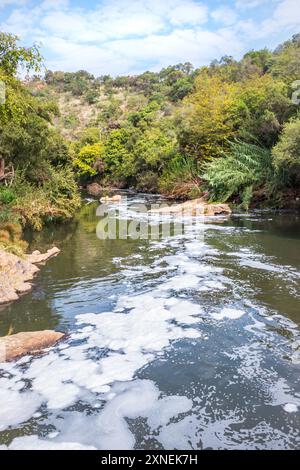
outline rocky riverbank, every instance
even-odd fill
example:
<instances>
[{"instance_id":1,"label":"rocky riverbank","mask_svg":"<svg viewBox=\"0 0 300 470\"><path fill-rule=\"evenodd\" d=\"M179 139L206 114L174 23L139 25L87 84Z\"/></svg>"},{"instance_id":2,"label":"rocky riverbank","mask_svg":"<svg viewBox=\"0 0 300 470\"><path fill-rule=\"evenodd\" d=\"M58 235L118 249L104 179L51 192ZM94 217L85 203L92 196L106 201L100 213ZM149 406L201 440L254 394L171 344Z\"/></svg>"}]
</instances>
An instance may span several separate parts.
<instances>
[{"instance_id":1,"label":"rocky riverbank","mask_svg":"<svg viewBox=\"0 0 300 470\"><path fill-rule=\"evenodd\" d=\"M52 257L57 255L61 250L55 247L50 249L45 253L43 254L38 251L33 252L32 254L26 255L22 258L0 249L0 304L8 303L18 299L23 294L28 292L32 289L33 285L32 281L39 270L38 264L45 262Z\"/></svg>"}]
</instances>

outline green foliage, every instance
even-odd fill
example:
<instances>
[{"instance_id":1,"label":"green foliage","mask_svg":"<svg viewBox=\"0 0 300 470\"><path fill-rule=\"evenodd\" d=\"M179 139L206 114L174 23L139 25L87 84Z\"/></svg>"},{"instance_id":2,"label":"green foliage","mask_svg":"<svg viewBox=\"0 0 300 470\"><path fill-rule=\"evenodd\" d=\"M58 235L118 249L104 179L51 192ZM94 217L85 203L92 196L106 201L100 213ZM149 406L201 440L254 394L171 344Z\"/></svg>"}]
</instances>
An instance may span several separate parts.
<instances>
[{"instance_id":1,"label":"green foliage","mask_svg":"<svg viewBox=\"0 0 300 470\"><path fill-rule=\"evenodd\" d=\"M85 182L96 177L102 184L132 187L145 191L160 191L167 195L182 198L199 196L208 185L214 199L226 200L232 198L241 201L246 209L258 193L269 199L278 191L284 192L288 187L299 188L299 120L297 108L292 102L293 81L300 77L300 35L295 35L291 40L284 43L273 52L267 49L247 52L239 62L229 55L195 71L189 62L166 67L158 72L147 71L139 75L111 77L107 74L97 78L83 70L73 73L47 71L43 82L35 76L25 87L6 68L0 66L0 79L7 83L7 103L0 108L0 153L23 174L22 186L28 184L28 198L36 189L41 204L37 213L46 207L45 193L49 199L49 185L54 184L54 170L61 167L68 168L72 165L78 179ZM55 125L72 139L71 143L62 138ZM4 197L6 207L15 205L7 193ZM19 65L26 60L19 49ZM55 101L61 105L61 118L59 115Z\"/></svg>"},{"instance_id":2,"label":"green foliage","mask_svg":"<svg viewBox=\"0 0 300 470\"><path fill-rule=\"evenodd\" d=\"M200 196L200 189L198 171L197 165L195 161L187 157L177 154L165 167L159 179L158 186L161 193L177 198L194 198Z\"/></svg>"},{"instance_id":3,"label":"green foliage","mask_svg":"<svg viewBox=\"0 0 300 470\"><path fill-rule=\"evenodd\" d=\"M52 124L52 119L60 113L57 106L54 102L45 100L46 93L43 97L32 95L30 87L25 87L21 81L14 77L20 66L28 70L38 70L41 62L41 58L37 47L25 48L18 46L18 38L8 34L0 33L0 79L6 83L6 102L0 106L0 155L5 167L14 168L13 176L9 181L9 186L5 186L3 179L0 183L0 245L6 249L19 251L26 248L21 238L22 227L29 225L35 229L41 229L44 223L56 220L64 220L71 217L80 203L77 185L70 165L69 144ZM9 223L13 224L14 230L9 230Z\"/></svg>"},{"instance_id":4,"label":"green foliage","mask_svg":"<svg viewBox=\"0 0 300 470\"><path fill-rule=\"evenodd\" d=\"M8 205L15 201L16 197L15 193L14 192L11 188L3 186L0 186L0 205Z\"/></svg>"},{"instance_id":5,"label":"green foliage","mask_svg":"<svg viewBox=\"0 0 300 470\"><path fill-rule=\"evenodd\" d=\"M18 45L19 40L18 36L2 32L0 32L0 68L6 73L10 76L12 76L16 74L19 67L21 67L28 71L32 70L39 71L42 59L38 47L35 45L29 48L22 47Z\"/></svg>"},{"instance_id":6,"label":"green foliage","mask_svg":"<svg viewBox=\"0 0 300 470\"><path fill-rule=\"evenodd\" d=\"M103 157L107 175L117 179L124 179L123 169L123 163L125 163L129 160L131 156L129 148L130 130L123 128L121 129L113 130L111 131L105 144L104 156Z\"/></svg>"},{"instance_id":7,"label":"green foliage","mask_svg":"<svg viewBox=\"0 0 300 470\"><path fill-rule=\"evenodd\" d=\"M18 172L15 179L13 188L16 195L16 199L14 205L14 210L18 215L23 226L28 226L36 230L41 230L44 224L49 222L62 221L69 219L74 215L76 209L80 207L80 197L74 175L70 167L65 167L61 168L51 168L51 174L49 180L43 184L38 186L28 181L23 172Z\"/></svg>"},{"instance_id":8,"label":"green foliage","mask_svg":"<svg viewBox=\"0 0 300 470\"><path fill-rule=\"evenodd\" d=\"M226 201L234 195L241 195L242 208L248 208L250 202L252 198L253 188L257 188L262 186L274 177L271 154L269 150L255 145L238 142L232 143L230 152L222 157L213 161L206 165L206 170L202 177L208 184L213 200L222 201Z\"/></svg>"},{"instance_id":9,"label":"green foliage","mask_svg":"<svg viewBox=\"0 0 300 470\"><path fill-rule=\"evenodd\" d=\"M295 185L300 183L300 119L297 119L285 124L283 131L277 144L273 149L272 152L275 167L282 177L283 182Z\"/></svg>"},{"instance_id":10,"label":"green foliage","mask_svg":"<svg viewBox=\"0 0 300 470\"><path fill-rule=\"evenodd\" d=\"M104 151L104 147L102 143L98 142L100 143L88 144L81 148L80 152L75 158L73 162L75 168L79 176L93 176L97 174L96 164L102 159Z\"/></svg>"}]
</instances>

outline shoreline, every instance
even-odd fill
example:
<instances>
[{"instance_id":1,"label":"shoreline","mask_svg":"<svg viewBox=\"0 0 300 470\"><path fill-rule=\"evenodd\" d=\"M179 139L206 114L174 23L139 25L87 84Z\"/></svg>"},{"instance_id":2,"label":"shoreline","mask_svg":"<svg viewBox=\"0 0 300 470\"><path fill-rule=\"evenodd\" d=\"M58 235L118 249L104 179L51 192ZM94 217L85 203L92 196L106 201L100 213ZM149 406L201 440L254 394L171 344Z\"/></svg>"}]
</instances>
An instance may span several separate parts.
<instances>
[{"instance_id":1,"label":"shoreline","mask_svg":"<svg viewBox=\"0 0 300 470\"><path fill-rule=\"evenodd\" d=\"M58 255L60 251L57 247L53 247L43 254L38 251L26 255L22 258L16 255L0 249L0 306L8 304L18 299L23 295L31 291L34 286L32 281L40 270L40 269L37 265L44 263L53 257Z\"/></svg>"}]
</instances>

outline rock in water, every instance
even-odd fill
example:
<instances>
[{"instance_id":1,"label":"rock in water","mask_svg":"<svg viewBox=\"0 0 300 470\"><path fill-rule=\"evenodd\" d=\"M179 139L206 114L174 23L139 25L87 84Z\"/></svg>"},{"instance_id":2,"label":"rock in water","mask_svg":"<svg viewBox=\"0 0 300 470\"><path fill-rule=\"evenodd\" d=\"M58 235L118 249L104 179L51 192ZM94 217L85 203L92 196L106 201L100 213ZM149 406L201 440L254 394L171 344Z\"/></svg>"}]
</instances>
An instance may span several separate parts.
<instances>
[{"instance_id":1,"label":"rock in water","mask_svg":"<svg viewBox=\"0 0 300 470\"><path fill-rule=\"evenodd\" d=\"M201 198L192 200L179 204L153 209L149 212L153 213L166 214L170 215L174 214L186 216L191 216L202 215L206 216L225 215L230 215L232 212L228 204L214 204L208 203Z\"/></svg>"},{"instance_id":2,"label":"rock in water","mask_svg":"<svg viewBox=\"0 0 300 470\"><path fill-rule=\"evenodd\" d=\"M29 291L33 288L31 282L39 269L35 264L41 263L46 261L50 258L57 255L60 251L57 247L49 249L46 254L42 254L38 251L33 252L31 255L26 255L24 259L10 253L0 250L0 304L7 303L18 299L20 295Z\"/></svg>"},{"instance_id":3,"label":"rock in water","mask_svg":"<svg viewBox=\"0 0 300 470\"><path fill-rule=\"evenodd\" d=\"M54 247L50 249L45 253L43 255L41 252L37 250L33 252L33 253L26 256L26 258L29 262L33 264L37 264L42 263L46 261L52 257L57 255L60 251L57 247Z\"/></svg>"},{"instance_id":4,"label":"rock in water","mask_svg":"<svg viewBox=\"0 0 300 470\"><path fill-rule=\"evenodd\" d=\"M13 335L0 338L0 362L5 362L13 360L30 353L36 353L55 344L65 336L63 333L50 330L43 330L45 331L26 332L18 333Z\"/></svg>"},{"instance_id":5,"label":"rock in water","mask_svg":"<svg viewBox=\"0 0 300 470\"><path fill-rule=\"evenodd\" d=\"M102 203L116 203L121 202L122 198L122 196L120 195L115 195L111 197L107 196L101 198L100 201Z\"/></svg>"}]
</instances>

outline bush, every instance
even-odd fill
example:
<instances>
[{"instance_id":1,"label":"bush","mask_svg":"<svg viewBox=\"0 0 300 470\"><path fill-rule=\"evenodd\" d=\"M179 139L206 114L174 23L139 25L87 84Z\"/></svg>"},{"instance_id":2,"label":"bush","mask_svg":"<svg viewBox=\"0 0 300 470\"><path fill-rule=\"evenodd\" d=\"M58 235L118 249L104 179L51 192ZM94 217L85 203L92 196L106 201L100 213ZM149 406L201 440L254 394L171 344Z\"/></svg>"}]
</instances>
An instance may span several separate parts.
<instances>
[{"instance_id":1,"label":"bush","mask_svg":"<svg viewBox=\"0 0 300 470\"><path fill-rule=\"evenodd\" d=\"M178 155L170 161L165 168L159 180L158 187L161 192L172 197L184 199L189 198L197 198L200 194L200 181L198 175L198 170L196 162L190 158L185 157L181 155Z\"/></svg>"},{"instance_id":2,"label":"bush","mask_svg":"<svg viewBox=\"0 0 300 470\"><path fill-rule=\"evenodd\" d=\"M6 205L10 204L15 201L16 197L15 193L13 190L13 189L5 187L5 186L0 187L0 204L6 204Z\"/></svg>"},{"instance_id":3,"label":"bush","mask_svg":"<svg viewBox=\"0 0 300 470\"><path fill-rule=\"evenodd\" d=\"M14 186L16 197L14 204L14 210L23 226L28 226L36 230L41 230L45 223L70 219L80 205L80 198L76 182L72 170L68 167L63 167L55 169L51 168L51 172L50 179L42 185L38 187L24 178L24 174L19 172L16 175Z\"/></svg>"}]
</instances>

